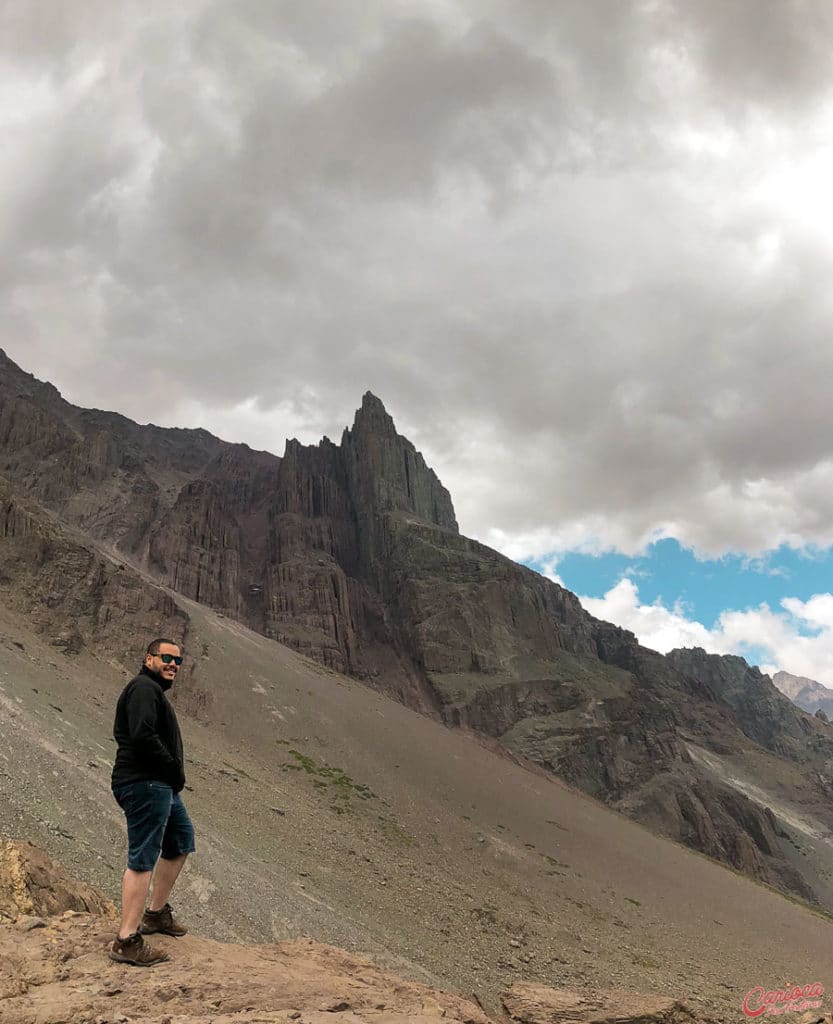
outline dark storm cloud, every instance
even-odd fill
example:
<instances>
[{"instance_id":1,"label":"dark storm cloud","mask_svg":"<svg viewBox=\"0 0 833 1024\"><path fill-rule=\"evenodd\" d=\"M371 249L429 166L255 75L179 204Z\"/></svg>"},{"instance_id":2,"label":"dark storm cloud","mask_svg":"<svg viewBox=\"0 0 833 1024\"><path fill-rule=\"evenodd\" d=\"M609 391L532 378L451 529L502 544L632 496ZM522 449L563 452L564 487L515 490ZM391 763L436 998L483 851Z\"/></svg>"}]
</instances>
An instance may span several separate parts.
<instances>
[{"instance_id":1,"label":"dark storm cloud","mask_svg":"<svg viewBox=\"0 0 833 1024\"><path fill-rule=\"evenodd\" d=\"M825 4L736 0L720 3L493 0L465 3L190 3L1 5L3 115L0 344L25 367L56 382L78 403L112 407L145 421L196 425L281 452L285 436L338 436L366 389L375 390L452 489L464 529L522 552L580 543L631 547L666 532L706 550L764 548L781 540L830 542L828 482L833 452L826 385L831 378L831 309L823 283L830 273L833 215L824 183L833 166L828 52L833 13Z\"/></svg>"}]
</instances>

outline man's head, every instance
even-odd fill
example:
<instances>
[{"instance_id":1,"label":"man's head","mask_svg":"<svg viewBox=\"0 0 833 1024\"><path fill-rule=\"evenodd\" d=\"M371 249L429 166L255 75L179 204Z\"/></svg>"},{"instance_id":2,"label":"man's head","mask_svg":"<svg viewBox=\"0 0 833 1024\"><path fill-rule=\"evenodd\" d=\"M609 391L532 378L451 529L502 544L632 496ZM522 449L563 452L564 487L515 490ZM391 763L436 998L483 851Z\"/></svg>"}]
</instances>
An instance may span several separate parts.
<instances>
[{"instance_id":1,"label":"man's head","mask_svg":"<svg viewBox=\"0 0 833 1024\"><path fill-rule=\"evenodd\" d=\"M180 646L176 642L169 639L159 638L149 643L144 659L144 666L162 679L172 683L182 662L182 658Z\"/></svg>"}]
</instances>

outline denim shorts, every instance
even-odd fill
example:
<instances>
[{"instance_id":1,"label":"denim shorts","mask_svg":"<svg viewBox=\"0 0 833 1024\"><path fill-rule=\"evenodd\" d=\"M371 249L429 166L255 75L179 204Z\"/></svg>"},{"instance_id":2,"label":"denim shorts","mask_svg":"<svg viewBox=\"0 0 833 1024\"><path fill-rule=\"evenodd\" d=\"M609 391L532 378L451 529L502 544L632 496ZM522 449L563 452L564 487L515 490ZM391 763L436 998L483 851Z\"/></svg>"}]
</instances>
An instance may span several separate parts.
<instances>
[{"instance_id":1,"label":"denim shorts","mask_svg":"<svg viewBox=\"0 0 833 1024\"><path fill-rule=\"evenodd\" d=\"M128 868L138 872L152 871L159 857L172 859L195 851L194 829L183 802L170 786L158 781L138 781L121 785L113 788L113 795L126 815L128 838Z\"/></svg>"}]
</instances>

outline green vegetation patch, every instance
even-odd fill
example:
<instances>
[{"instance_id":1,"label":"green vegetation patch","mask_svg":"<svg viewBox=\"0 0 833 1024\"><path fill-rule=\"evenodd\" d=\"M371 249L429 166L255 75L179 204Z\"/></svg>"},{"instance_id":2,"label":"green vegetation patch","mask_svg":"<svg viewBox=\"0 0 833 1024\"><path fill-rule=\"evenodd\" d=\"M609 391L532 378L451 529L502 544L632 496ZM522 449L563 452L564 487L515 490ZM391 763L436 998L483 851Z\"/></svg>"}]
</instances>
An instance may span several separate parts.
<instances>
[{"instance_id":1,"label":"green vegetation patch","mask_svg":"<svg viewBox=\"0 0 833 1024\"><path fill-rule=\"evenodd\" d=\"M356 782L340 768L324 763L320 764L310 757L293 748L287 751L295 760L282 763L280 767L285 771L299 771L313 777L313 785L318 789L330 789L336 800L348 801L353 796L366 800L378 798L368 786Z\"/></svg>"}]
</instances>

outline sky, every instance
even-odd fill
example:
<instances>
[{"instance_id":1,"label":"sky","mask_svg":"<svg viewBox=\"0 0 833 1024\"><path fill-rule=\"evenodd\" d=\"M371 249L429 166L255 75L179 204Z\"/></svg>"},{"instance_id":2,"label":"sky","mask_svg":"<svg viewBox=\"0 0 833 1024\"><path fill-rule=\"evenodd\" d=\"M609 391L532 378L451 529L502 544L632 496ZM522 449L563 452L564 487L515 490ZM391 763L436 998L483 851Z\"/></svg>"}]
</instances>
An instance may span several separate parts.
<instances>
[{"instance_id":1,"label":"sky","mask_svg":"<svg viewBox=\"0 0 833 1024\"><path fill-rule=\"evenodd\" d=\"M0 348L78 405L115 409L141 422L196 427L281 454L286 438L338 437L368 389L375 392L452 493L461 530L564 582L594 614L618 622L658 649L695 643L715 651L746 652L761 664L833 683L833 427L829 394L833 373L833 71L833 5L809 0L444 0L239 0L0 2Z\"/></svg>"}]
</instances>

